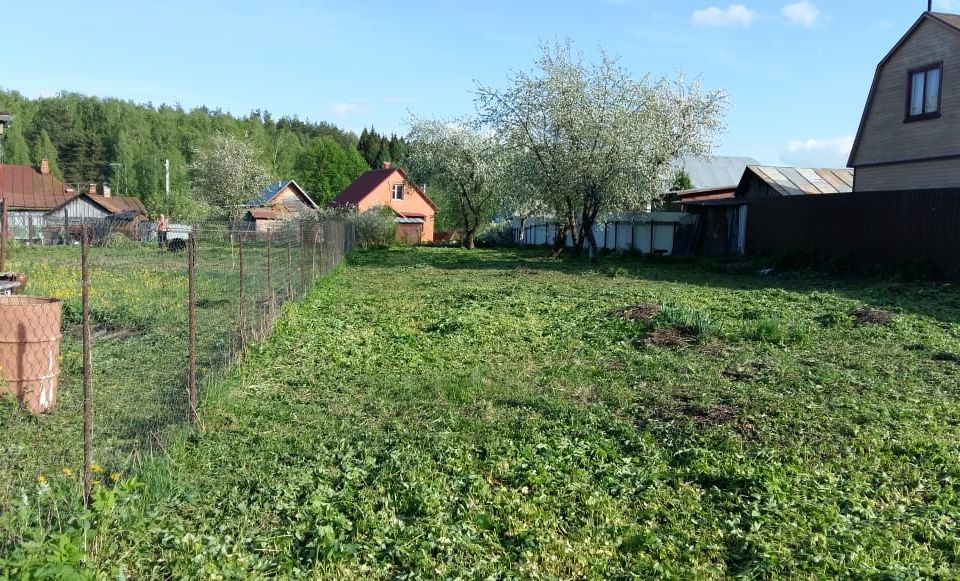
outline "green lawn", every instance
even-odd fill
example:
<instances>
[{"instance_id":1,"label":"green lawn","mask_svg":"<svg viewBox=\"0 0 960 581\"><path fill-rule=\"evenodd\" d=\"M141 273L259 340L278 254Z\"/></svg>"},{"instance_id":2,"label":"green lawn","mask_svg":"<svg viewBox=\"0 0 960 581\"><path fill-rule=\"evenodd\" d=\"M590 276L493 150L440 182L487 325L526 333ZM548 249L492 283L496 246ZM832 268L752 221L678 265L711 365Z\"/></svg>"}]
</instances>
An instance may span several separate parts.
<instances>
[{"instance_id":1,"label":"green lawn","mask_svg":"<svg viewBox=\"0 0 960 581\"><path fill-rule=\"evenodd\" d=\"M576 577L872 576L960 576L960 291L947 284L828 278L810 273L722 274L716 264L607 259L598 268L574 260L542 261L538 251L414 248L356 253L301 303L289 306L270 340L256 348L204 404L202 430L171 445L168 459L143 471L144 486L129 482L90 515L92 567L105 574L134 577L265 576L393 577L406 572L429 577ZM54 544L76 543L77 532L22 549L14 559L76 560ZM881 308L897 316L884 324L857 324L853 311ZM643 304L624 318L618 310Z\"/></svg>"}]
</instances>

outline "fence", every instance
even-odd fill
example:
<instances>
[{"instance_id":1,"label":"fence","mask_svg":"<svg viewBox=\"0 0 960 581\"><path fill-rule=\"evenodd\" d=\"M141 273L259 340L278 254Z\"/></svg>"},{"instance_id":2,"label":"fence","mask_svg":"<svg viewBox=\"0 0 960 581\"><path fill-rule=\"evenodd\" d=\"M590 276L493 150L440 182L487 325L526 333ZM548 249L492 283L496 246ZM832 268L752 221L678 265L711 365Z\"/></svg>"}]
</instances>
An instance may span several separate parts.
<instances>
[{"instance_id":1,"label":"fence","mask_svg":"<svg viewBox=\"0 0 960 581\"><path fill-rule=\"evenodd\" d=\"M842 256L864 261L905 265L923 265L944 271L960 271L960 191L954 190L863 192L834 195L815 195L749 200L746 230L746 251L751 254L802 253L825 256Z\"/></svg>"},{"instance_id":2,"label":"fence","mask_svg":"<svg viewBox=\"0 0 960 581\"><path fill-rule=\"evenodd\" d=\"M593 229L598 248L606 250L624 250L643 254L666 255L687 253L696 225L696 216L677 212L654 212L645 214L614 216L596 224ZM521 245L552 245L558 228L556 221L532 219L521 224L515 220L513 230L513 241ZM566 247L573 246L572 237L567 235Z\"/></svg>"},{"instance_id":3,"label":"fence","mask_svg":"<svg viewBox=\"0 0 960 581\"><path fill-rule=\"evenodd\" d=\"M53 222L49 217L44 227L45 245L12 244L7 269L26 274L25 295L3 298L0 307L0 390L20 392L21 403L8 398L0 410L3 448L0 452L0 513L17 497L20 486L42 474L83 473L86 494L99 473L128 471L143 456L161 448L172 429L196 421L204 388L217 380L249 342L265 337L285 302L302 297L318 279L337 265L356 243L353 225L336 219L279 221L269 231L216 223L192 225L186 238L142 243L133 231L108 220ZM62 325L56 326L55 309L62 309ZM30 297L53 297L60 302L39 301ZM59 390L50 389L59 372ZM24 408L38 412L50 407L47 412L32 416Z\"/></svg>"}]
</instances>

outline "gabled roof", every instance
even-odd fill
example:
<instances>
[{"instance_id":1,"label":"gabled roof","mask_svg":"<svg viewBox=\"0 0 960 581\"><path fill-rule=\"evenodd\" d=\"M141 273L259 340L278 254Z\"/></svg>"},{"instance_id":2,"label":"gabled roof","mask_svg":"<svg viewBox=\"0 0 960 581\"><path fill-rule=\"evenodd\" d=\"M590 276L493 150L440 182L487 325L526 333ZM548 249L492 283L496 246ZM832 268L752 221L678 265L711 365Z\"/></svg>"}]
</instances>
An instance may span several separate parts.
<instances>
[{"instance_id":1,"label":"gabled roof","mask_svg":"<svg viewBox=\"0 0 960 581\"><path fill-rule=\"evenodd\" d=\"M847 165L853 168L856 155L858 151L868 114L872 107L882 69L888 62L920 27L925 22L934 22L960 34L960 15L934 12L924 12L877 65L873 80L871 85L858 129L848 160Z\"/></svg>"},{"instance_id":2,"label":"gabled roof","mask_svg":"<svg viewBox=\"0 0 960 581\"><path fill-rule=\"evenodd\" d=\"M676 160L672 165L677 169L683 169L689 176L694 188L733 187L738 183L746 167L752 165L759 165L758 160L748 157L714 156L689 156Z\"/></svg>"},{"instance_id":3,"label":"gabled roof","mask_svg":"<svg viewBox=\"0 0 960 581\"><path fill-rule=\"evenodd\" d=\"M289 186L302 199L313 209L318 209L317 205L301 186L293 179L279 181L273 182L263 189L258 195L247 202L246 206L253 207L269 206L275 197L281 192Z\"/></svg>"},{"instance_id":4,"label":"gabled roof","mask_svg":"<svg viewBox=\"0 0 960 581\"><path fill-rule=\"evenodd\" d=\"M437 206L430 197L425 194L418 186L410 181L406 173L401 168L385 168L365 172L330 202L331 207L351 205L357 205L380 185L396 173L400 175L406 183L412 187L433 209L437 211Z\"/></svg>"},{"instance_id":5,"label":"gabled roof","mask_svg":"<svg viewBox=\"0 0 960 581\"><path fill-rule=\"evenodd\" d=\"M108 197L98 194L91 194L86 192L76 195L72 195L54 208L49 212L56 212L71 202L77 199L82 198L99 207L109 214L119 214L125 212L132 212L136 214L146 214L147 211L143 203L140 199L133 197Z\"/></svg>"},{"instance_id":6,"label":"gabled roof","mask_svg":"<svg viewBox=\"0 0 960 581\"><path fill-rule=\"evenodd\" d=\"M46 211L56 207L65 201L75 196L75 191L66 187L61 181L51 174L41 174L39 170L31 166L3 164L0 170L0 192L6 200L12 210L29 210Z\"/></svg>"},{"instance_id":7,"label":"gabled roof","mask_svg":"<svg viewBox=\"0 0 960 581\"><path fill-rule=\"evenodd\" d=\"M749 166L744 172L737 190L737 195L741 195L749 180L754 175L780 194L786 196L814 194L831 194L852 192L854 170L846 169L776 167L770 166Z\"/></svg>"}]
</instances>

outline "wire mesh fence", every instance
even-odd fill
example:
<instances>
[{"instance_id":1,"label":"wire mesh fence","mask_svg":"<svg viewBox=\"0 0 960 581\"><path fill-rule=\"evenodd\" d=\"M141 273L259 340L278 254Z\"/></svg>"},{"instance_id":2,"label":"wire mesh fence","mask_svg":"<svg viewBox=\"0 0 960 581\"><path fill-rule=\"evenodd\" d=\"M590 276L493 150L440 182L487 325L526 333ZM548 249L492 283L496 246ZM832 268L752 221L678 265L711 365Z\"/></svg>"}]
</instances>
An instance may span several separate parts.
<instances>
[{"instance_id":1,"label":"wire mesh fence","mask_svg":"<svg viewBox=\"0 0 960 581\"><path fill-rule=\"evenodd\" d=\"M161 449L172 430L196 420L203 389L221 376L247 344L266 337L285 302L303 297L319 278L336 266L356 243L352 224L331 218L275 221L268 225L243 222L179 225L159 237L154 225L111 219L46 220L39 238L11 244L6 269L11 272L0 277L0 303L0 392L5 393L0 411L0 474L0 507L16 497L21 486L43 474L73 471L86 474L87 487L100 471L124 470L136 465L143 456Z\"/></svg>"}]
</instances>

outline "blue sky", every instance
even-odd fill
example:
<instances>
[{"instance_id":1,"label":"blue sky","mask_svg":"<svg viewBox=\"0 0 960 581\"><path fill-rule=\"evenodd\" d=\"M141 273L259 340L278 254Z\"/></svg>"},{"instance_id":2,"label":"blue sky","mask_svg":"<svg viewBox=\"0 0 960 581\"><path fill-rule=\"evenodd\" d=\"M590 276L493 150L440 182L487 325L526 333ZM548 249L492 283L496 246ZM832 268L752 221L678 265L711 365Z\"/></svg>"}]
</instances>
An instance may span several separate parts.
<instances>
[{"instance_id":1,"label":"blue sky","mask_svg":"<svg viewBox=\"0 0 960 581\"><path fill-rule=\"evenodd\" d=\"M502 84L510 70L529 68L538 54L538 43L570 37L588 56L603 46L636 75L684 73L709 88L726 89L732 102L715 153L752 156L767 164L844 165L876 64L926 7L926 0L672 0L534 0L325 2L300 0L246 1L117 1L3 0L0 4L4 53L0 86L34 97L64 90L147 102L216 107L239 114L261 107L275 114L329 121L355 131L371 125L382 131L403 133L410 113L423 117L450 117L472 112L475 83ZM935 9L960 13L960 0L936 0Z\"/></svg>"}]
</instances>

